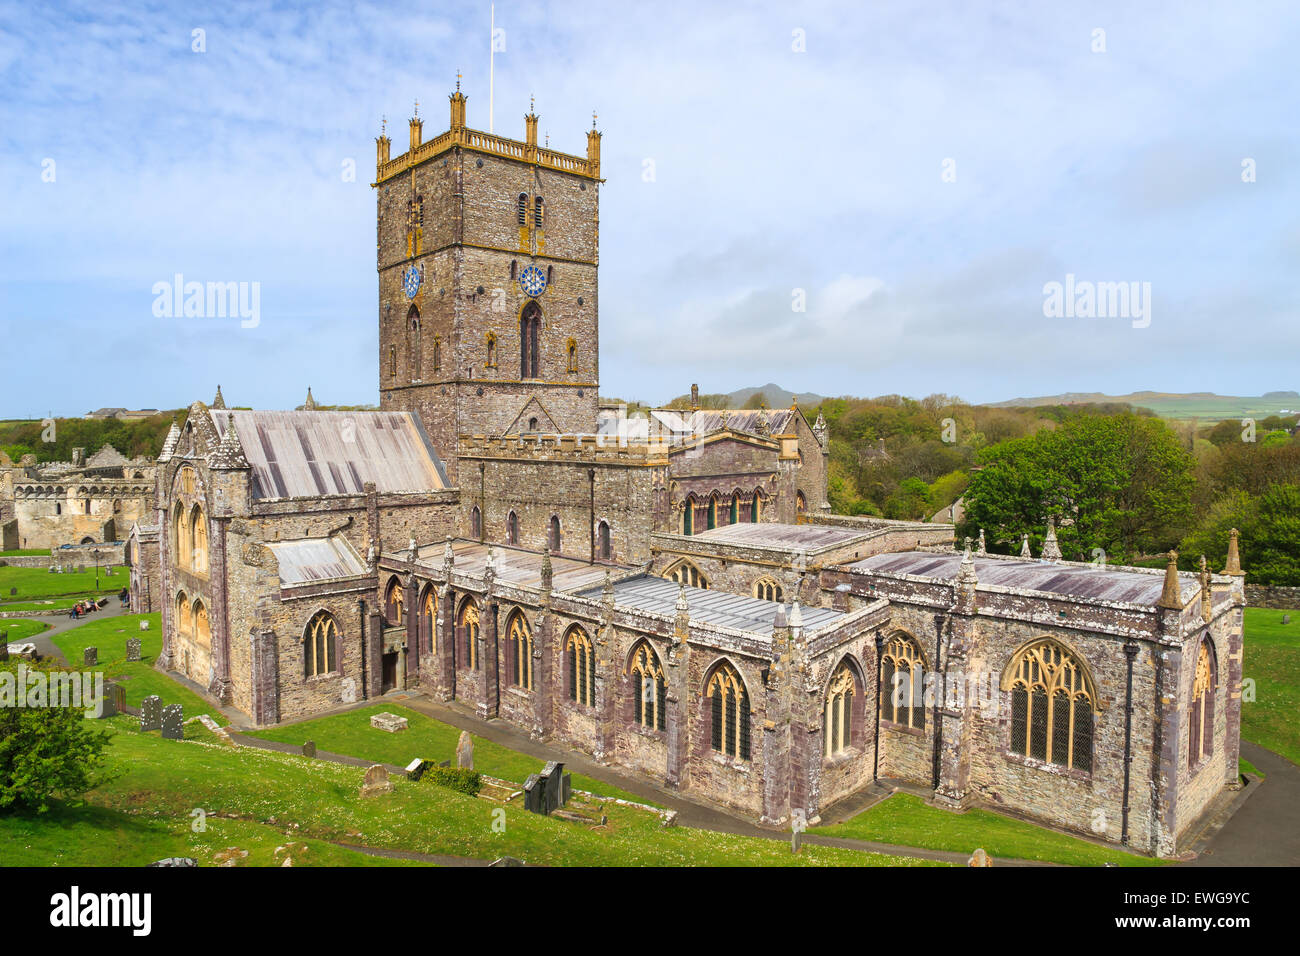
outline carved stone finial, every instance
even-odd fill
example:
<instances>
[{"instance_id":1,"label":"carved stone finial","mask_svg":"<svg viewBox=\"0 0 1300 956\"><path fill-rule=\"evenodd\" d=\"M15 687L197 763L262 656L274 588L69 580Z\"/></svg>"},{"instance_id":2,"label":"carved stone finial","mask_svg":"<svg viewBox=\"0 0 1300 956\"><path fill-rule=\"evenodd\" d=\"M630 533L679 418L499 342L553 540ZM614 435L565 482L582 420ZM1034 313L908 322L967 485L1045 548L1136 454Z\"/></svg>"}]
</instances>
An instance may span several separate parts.
<instances>
[{"instance_id":1,"label":"carved stone finial","mask_svg":"<svg viewBox=\"0 0 1300 956\"><path fill-rule=\"evenodd\" d=\"M1183 606L1177 568L1177 551L1171 550L1168 554L1168 559L1162 593L1156 605L1162 608L1181 611Z\"/></svg>"},{"instance_id":2,"label":"carved stone finial","mask_svg":"<svg viewBox=\"0 0 1300 956\"><path fill-rule=\"evenodd\" d=\"M1020 554L1021 558L1031 558L1031 554L1029 542L1029 537L1027 533L1022 533L1022 544Z\"/></svg>"},{"instance_id":3,"label":"carved stone finial","mask_svg":"<svg viewBox=\"0 0 1300 956\"><path fill-rule=\"evenodd\" d=\"M1229 542L1224 573L1233 576L1243 576L1240 560L1239 545L1239 530L1233 527L1229 533Z\"/></svg>"},{"instance_id":4,"label":"carved stone finial","mask_svg":"<svg viewBox=\"0 0 1300 956\"><path fill-rule=\"evenodd\" d=\"M979 529L978 544L978 553L982 555L987 554L986 545L985 532L983 528Z\"/></svg>"},{"instance_id":5,"label":"carved stone finial","mask_svg":"<svg viewBox=\"0 0 1300 956\"><path fill-rule=\"evenodd\" d=\"M1048 517L1047 533L1042 552L1042 559L1048 561L1059 561L1062 555L1057 541L1054 518Z\"/></svg>"}]
</instances>

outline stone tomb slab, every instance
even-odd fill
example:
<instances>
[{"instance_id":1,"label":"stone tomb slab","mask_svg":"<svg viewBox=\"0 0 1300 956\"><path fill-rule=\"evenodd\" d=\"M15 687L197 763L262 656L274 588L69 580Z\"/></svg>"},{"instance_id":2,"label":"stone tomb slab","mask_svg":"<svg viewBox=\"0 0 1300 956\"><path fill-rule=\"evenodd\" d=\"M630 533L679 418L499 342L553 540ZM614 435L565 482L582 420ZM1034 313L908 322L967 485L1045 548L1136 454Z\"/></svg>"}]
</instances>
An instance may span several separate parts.
<instances>
[{"instance_id":1,"label":"stone tomb slab","mask_svg":"<svg viewBox=\"0 0 1300 956\"><path fill-rule=\"evenodd\" d=\"M406 730L408 726L407 718L386 712L379 714L372 715L370 722L372 727L391 733L395 733Z\"/></svg>"}]
</instances>

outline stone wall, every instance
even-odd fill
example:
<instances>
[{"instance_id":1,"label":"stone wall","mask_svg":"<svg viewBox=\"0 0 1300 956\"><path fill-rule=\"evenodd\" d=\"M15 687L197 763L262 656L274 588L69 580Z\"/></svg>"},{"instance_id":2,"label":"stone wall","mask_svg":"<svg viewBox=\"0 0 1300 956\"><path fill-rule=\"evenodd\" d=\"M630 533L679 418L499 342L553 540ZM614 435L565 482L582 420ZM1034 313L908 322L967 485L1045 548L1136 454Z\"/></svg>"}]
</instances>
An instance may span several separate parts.
<instances>
[{"instance_id":1,"label":"stone wall","mask_svg":"<svg viewBox=\"0 0 1300 956\"><path fill-rule=\"evenodd\" d=\"M1247 606L1274 609L1294 610L1300 609L1300 587L1294 587L1245 584L1245 590Z\"/></svg>"}]
</instances>

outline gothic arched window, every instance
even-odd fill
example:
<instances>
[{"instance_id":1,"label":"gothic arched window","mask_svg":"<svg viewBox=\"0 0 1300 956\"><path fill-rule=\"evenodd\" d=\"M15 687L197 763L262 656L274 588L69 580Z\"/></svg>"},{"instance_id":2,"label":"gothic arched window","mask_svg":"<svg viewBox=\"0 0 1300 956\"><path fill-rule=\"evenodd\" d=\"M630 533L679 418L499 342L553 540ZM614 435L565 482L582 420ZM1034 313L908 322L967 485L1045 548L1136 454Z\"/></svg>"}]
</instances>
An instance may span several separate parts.
<instances>
[{"instance_id":1,"label":"gothic arched window","mask_svg":"<svg viewBox=\"0 0 1300 956\"><path fill-rule=\"evenodd\" d=\"M642 641L634 651L629 676L633 692L633 718L638 725L651 730L666 730L666 679L657 655L648 642Z\"/></svg>"},{"instance_id":2,"label":"gothic arched window","mask_svg":"<svg viewBox=\"0 0 1300 956\"><path fill-rule=\"evenodd\" d=\"M526 690L533 690L533 640L522 613L516 611L511 618L508 630L508 645L511 649L510 672L511 684Z\"/></svg>"},{"instance_id":3,"label":"gothic arched window","mask_svg":"<svg viewBox=\"0 0 1300 956\"><path fill-rule=\"evenodd\" d=\"M534 226L537 228L542 228L544 224L544 215L543 198L539 195L535 197L534 206Z\"/></svg>"},{"instance_id":4,"label":"gothic arched window","mask_svg":"<svg viewBox=\"0 0 1300 956\"><path fill-rule=\"evenodd\" d=\"M881 678L882 697L881 719L905 727L924 730L925 722L924 687L925 671L919 645L907 635L899 634L889 640L882 651L881 660L882 673Z\"/></svg>"},{"instance_id":5,"label":"gothic arched window","mask_svg":"<svg viewBox=\"0 0 1300 956\"><path fill-rule=\"evenodd\" d=\"M405 624L405 597L404 588L399 580L395 577L390 580L385 592L385 621L390 626L399 626Z\"/></svg>"},{"instance_id":6,"label":"gothic arched window","mask_svg":"<svg viewBox=\"0 0 1300 956\"><path fill-rule=\"evenodd\" d=\"M567 632L565 646L568 668L568 698L585 706L595 706L595 660L592 642L584 630L576 625Z\"/></svg>"},{"instance_id":7,"label":"gothic arched window","mask_svg":"<svg viewBox=\"0 0 1300 956\"><path fill-rule=\"evenodd\" d=\"M825 710L824 748L826 757L831 757L851 747L853 742L853 708L857 684L852 670L845 661L836 670L828 686Z\"/></svg>"},{"instance_id":8,"label":"gothic arched window","mask_svg":"<svg viewBox=\"0 0 1300 956\"><path fill-rule=\"evenodd\" d=\"M517 213L518 225L523 226L527 226L528 197L526 193L519 193L517 201Z\"/></svg>"},{"instance_id":9,"label":"gothic arched window","mask_svg":"<svg viewBox=\"0 0 1300 956\"><path fill-rule=\"evenodd\" d=\"M612 560L612 538L610 525L605 520L599 522L597 530L597 552L599 559L607 561Z\"/></svg>"},{"instance_id":10,"label":"gothic arched window","mask_svg":"<svg viewBox=\"0 0 1300 956\"><path fill-rule=\"evenodd\" d=\"M539 377L540 357L540 340L541 310L536 301L530 301L521 312L520 323L521 365L521 379L535 378Z\"/></svg>"},{"instance_id":11,"label":"gothic arched window","mask_svg":"<svg viewBox=\"0 0 1300 956\"><path fill-rule=\"evenodd\" d=\"M470 537L481 540L483 536L482 531L482 516L479 508L476 504L471 511L470 516Z\"/></svg>"},{"instance_id":12,"label":"gothic arched window","mask_svg":"<svg viewBox=\"0 0 1300 956\"><path fill-rule=\"evenodd\" d=\"M681 561L669 571L667 577L677 583L692 587L707 589L709 585L707 580L697 567L688 561Z\"/></svg>"},{"instance_id":13,"label":"gothic arched window","mask_svg":"<svg viewBox=\"0 0 1300 956\"><path fill-rule=\"evenodd\" d=\"M510 545L518 545L519 541L519 526L517 514L512 510L507 516L506 527L506 543Z\"/></svg>"},{"instance_id":14,"label":"gothic arched window","mask_svg":"<svg viewBox=\"0 0 1300 956\"><path fill-rule=\"evenodd\" d=\"M464 669L479 669L477 642L479 634L479 613L473 601L467 599L462 606L457 623L457 637L459 645L458 665Z\"/></svg>"},{"instance_id":15,"label":"gothic arched window","mask_svg":"<svg viewBox=\"0 0 1300 956\"><path fill-rule=\"evenodd\" d=\"M310 619L304 633L304 675L308 678L332 673L338 670L337 660L339 631L335 618L328 611L320 611Z\"/></svg>"},{"instance_id":16,"label":"gothic arched window","mask_svg":"<svg viewBox=\"0 0 1300 956\"><path fill-rule=\"evenodd\" d=\"M783 602L783 589L775 580L769 577L764 577L755 582L753 593L755 598L768 601Z\"/></svg>"},{"instance_id":17,"label":"gothic arched window","mask_svg":"<svg viewBox=\"0 0 1300 956\"><path fill-rule=\"evenodd\" d=\"M1066 649L1052 641L1044 640L1023 649L1014 659L1008 672L1011 701L1010 749L1014 753L1074 769L1092 771L1092 746L1095 697L1091 680L1080 662Z\"/></svg>"},{"instance_id":18,"label":"gothic arched window","mask_svg":"<svg viewBox=\"0 0 1300 956\"><path fill-rule=\"evenodd\" d=\"M436 624L438 603L437 588L430 586L425 589L423 598L419 604L418 631L419 652L429 654L436 653Z\"/></svg>"},{"instance_id":19,"label":"gothic arched window","mask_svg":"<svg viewBox=\"0 0 1300 956\"><path fill-rule=\"evenodd\" d=\"M1189 766L1193 768L1212 755L1216 675L1215 660L1208 640L1203 640L1198 653L1194 675L1189 720Z\"/></svg>"},{"instance_id":20,"label":"gothic arched window","mask_svg":"<svg viewBox=\"0 0 1300 956\"><path fill-rule=\"evenodd\" d=\"M711 741L713 749L726 755L744 760L750 760L750 706L746 689L737 671L729 664L724 662L715 669L707 684L706 696L709 702L711 713Z\"/></svg>"},{"instance_id":21,"label":"gothic arched window","mask_svg":"<svg viewBox=\"0 0 1300 956\"><path fill-rule=\"evenodd\" d=\"M548 547L554 553L559 553L561 549L561 529L560 520L557 515L552 515L550 519L548 531Z\"/></svg>"}]
</instances>

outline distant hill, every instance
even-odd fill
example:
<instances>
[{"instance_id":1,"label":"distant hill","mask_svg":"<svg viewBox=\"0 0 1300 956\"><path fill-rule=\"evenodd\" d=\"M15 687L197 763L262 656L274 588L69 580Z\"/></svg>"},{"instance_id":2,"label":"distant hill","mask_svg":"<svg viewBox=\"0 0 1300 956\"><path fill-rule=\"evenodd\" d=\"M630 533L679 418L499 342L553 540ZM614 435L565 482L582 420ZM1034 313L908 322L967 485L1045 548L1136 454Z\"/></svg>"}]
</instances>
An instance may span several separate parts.
<instances>
[{"instance_id":1,"label":"distant hill","mask_svg":"<svg viewBox=\"0 0 1300 956\"><path fill-rule=\"evenodd\" d=\"M769 408L787 408L796 397L800 406L815 407L824 401L825 397L812 392L794 393L770 382L763 386L742 388L729 393L706 396L713 400L705 404L738 408L742 408L758 393L763 393ZM674 398L669 404L689 401L690 394Z\"/></svg>"},{"instance_id":2,"label":"distant hill","mask_svg":"<svg viewBox=\"0 0 1300 956\"><path fill-rule=\"evenodd\" d=\"M997 403L988 403L988 407L1030 407L1054 405L1124 403L1150 409L1162 418L1185 420L1213 421L1245 417L1260 417L1300 411L1300 391L1270 391L1259 397L1226 396L1211 392L1175 393L1140 391L1124 395L1072 392L1049 396L1019 398Z\"/></svg>"}]
</instances>

